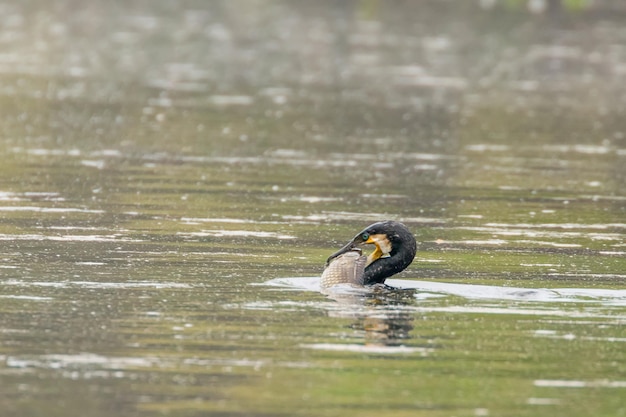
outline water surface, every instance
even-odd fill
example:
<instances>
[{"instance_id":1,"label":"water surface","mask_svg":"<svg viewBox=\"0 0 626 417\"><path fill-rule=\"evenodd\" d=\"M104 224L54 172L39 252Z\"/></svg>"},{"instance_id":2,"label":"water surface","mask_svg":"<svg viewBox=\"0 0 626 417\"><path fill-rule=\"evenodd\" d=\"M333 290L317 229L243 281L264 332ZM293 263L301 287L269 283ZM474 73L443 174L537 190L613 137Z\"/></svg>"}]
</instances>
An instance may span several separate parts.
<instances>
[{"instance_id":1,"label":"water surface","mask_svg":"<svg viewBox=\"0 0 626 417\"><path fill-rule=\"evenodd\" d=\"M204 2L31 2L0 3L0 137L0 284L0 408L6 416L298 415L549 416L625 416L626 364L626 242L626 88L626 11L620 2L564 2L562 7L529 9L514 2L474 2L452 7L438 3L228 1ZM384 219L401 220L414 231L420 246L414 264L389 283L405 289L389 291L342 288L325 297L315 287L326 257L368 224Z\"/></svg>"}]
</instances>

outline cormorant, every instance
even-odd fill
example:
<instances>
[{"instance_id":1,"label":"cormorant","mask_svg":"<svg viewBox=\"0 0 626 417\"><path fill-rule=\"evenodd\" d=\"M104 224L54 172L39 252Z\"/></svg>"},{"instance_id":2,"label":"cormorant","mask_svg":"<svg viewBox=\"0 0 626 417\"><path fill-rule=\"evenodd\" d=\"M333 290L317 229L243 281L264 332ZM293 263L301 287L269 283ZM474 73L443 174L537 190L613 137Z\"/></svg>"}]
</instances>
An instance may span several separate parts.
<instances>
[{"instance_id":1,"label":"cormorant","mask_svg":"<svg viewBox=\"0 0 626 417\"><path fill-rule=\"evenodd\" d=\"M416 254L417 246L415 239L410 231L404 224L394 221L385 221L372 224L359 233L346 245L327 259L325 271L322 275L321 288L327 288L340 283L348 283L362 285L384 284L385 279L405 269L413 260ZM360 247L366 244L374 244L376 248L367 258L363 256Z\"/></svg>"}]
</instances>

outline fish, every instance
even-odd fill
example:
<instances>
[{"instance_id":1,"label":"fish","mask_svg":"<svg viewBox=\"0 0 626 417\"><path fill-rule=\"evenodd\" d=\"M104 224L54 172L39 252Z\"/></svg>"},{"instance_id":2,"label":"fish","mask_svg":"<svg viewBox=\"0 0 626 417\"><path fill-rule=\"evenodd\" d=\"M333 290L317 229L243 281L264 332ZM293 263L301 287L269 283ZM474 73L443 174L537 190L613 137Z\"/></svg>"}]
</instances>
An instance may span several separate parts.
<instances>
[{"instance_id":1,"label":"fish","mask_svg":"<svg viewBox=\"0 0 626 417\"><path fill-rule=\"evenodd\" d=\"M364 286L364 272L367 261L367 257L363 255L361 248L354 248L331 260L323 272L321 277L320 284L321 289L327 289L336 285L343 284L350 284L360 286Z\"/></svg>"}]
</instances>

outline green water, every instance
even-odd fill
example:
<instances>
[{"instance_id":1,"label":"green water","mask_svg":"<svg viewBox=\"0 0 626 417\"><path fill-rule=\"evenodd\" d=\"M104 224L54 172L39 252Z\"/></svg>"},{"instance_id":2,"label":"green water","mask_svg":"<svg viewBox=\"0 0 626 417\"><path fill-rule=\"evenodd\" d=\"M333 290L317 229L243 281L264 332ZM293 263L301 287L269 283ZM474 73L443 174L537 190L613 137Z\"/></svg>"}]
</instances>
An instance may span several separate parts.
<instances>
[{"instance_id":1,"label":"green water","mask_svg":"<svg viewBox=\"0 0 626 417\"><path fill-rule=\"evenodd\" d=\"M626 167L626 89L622 80L626 63L626 12L620 2L564 2L562 7L535 14L516 2L450 5L434 1L413 3L236 1L194 2L32 2L0 3L0 247L0 415L5 416L345 416L626 416ZM324 296L310 285L328 256L368 224L383 219L403 220L420 241L416 260L399 279L437 283L436 289ZM269 285L285 278L290 285Z\"/></svg>"}]
</instances>

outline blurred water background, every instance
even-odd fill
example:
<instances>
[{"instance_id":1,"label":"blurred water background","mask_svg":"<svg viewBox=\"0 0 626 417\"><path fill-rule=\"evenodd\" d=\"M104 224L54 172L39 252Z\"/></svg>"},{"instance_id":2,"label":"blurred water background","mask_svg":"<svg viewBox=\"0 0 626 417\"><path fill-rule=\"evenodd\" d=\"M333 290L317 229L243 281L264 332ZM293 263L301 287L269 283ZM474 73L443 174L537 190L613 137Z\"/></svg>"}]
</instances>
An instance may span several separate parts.
<instances>
[{"instance_id":1,"label":"blurred water background","mask_svg":"<svg viewBox=\"0 0 626 417\"><path fill-rule=\"evenodd\" d=\"M626 256L626 5L616 0L348 1L196 0L54 1L0 1L0 415L5 416L346 416L626 416ZM327 257L366 225L386 218L407 223L420 242L415 262L393 282L415 290L392 293L360 292L327 298L314 287Z\"/></svg>"}]
</instances>

